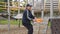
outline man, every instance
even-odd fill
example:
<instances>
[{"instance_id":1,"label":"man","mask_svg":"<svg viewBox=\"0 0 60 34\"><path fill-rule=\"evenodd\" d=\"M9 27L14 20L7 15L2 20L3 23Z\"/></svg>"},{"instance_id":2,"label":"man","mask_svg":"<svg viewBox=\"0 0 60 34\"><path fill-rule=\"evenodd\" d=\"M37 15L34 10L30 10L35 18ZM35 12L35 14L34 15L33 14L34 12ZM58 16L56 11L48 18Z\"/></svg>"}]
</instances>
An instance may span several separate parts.
<instances>
[{"instance_id":1,"label":"man","mask_svg":"<svg viewBox=\"0 0 60 34\"><path fill-rule=\"evenodd\" d=\"M31 23L31 21L35 21L35 17L32 15L31 11L32 5L28 4L26 5L26 9L25 9L23 14L22 23L28 30L28 34L33 34L33 27Z\"/></svg>"}]
</instances>

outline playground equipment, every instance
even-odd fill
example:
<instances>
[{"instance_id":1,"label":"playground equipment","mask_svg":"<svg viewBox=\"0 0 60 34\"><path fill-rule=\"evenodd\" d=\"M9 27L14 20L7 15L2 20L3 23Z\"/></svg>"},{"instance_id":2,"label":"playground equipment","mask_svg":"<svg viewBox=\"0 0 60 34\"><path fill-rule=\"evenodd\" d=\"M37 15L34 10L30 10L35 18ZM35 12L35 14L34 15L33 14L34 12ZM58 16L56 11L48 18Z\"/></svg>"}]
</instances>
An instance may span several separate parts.
<instances>
[{"instance_id":1,"label":"playground equipment","mask_svg":"<svg viewBox=\"0 0 60 34\"><path fill-rule=\"evenodd\" d=\"M11 16L10 11L10 0L8 0L8 10L7 8L8 14L8 31L10 31L10 14ZM20 8L18 10L18 14L20 14ZM20 20L18 18L19 24L19 28L20 26ZM20 7L20 4L19 2L18 5L19 3L18 7ZM17 1L20 2L20 1L21 0Z\"/></svg>"},{"instance_id":2,"label":"playground equipment","mask_svg":"<svg viewBox=\"0 0 60 34\"><path fill-rule=\"evenodd\" d=\"M50 20L51 24L51 28L52 32L51 34L60 34L60 24L59 26L60 22L60 17L58 18L51 18Z\"/></svg>"},{"instance_id":3,"label":"playground equipment","mask_svg":"<svg viewBox=\"0 0 60 34\"><path fill-rule=\"evenodd\" d=\"M10 3L9 2L11 1L8 0L8 31L10 31L10 14L11 16L10 11ZM44 18L44 0L41 0L42 5L41 8L42 12L41 10L41 18L44 20L43 16ZM41 19L41 23L45 25L46 25L45 32L45 34L46 34L47 26L47 24L44 24L47 22L42 22L42 21ZM39 33L40 31L40 27L41 25L39 23L39 27L38 34L41 34ZM32 0L32 3L34 9L34 0ZM18 9L18 14L20 14L20 9ZM40 22L40 19L37 19L37 22ZM27 4L29 3L28 0L27 1L26 5ZM32 13L34 14L34 10L32 10L33 12ZM52 13L52 8L51 11ZM20 1L21 0L19 0L19 1ZM18 6L19 8L19 5ZM52 14L51 15L52 17ZM19 20L18 19L18 21L19 21ZM20 25L20 22L19 23ZM19 27L20 27L20 26L19 25ZM44 32L44 31L43 30L43 32Z\"/></svg>"}]
</instances>

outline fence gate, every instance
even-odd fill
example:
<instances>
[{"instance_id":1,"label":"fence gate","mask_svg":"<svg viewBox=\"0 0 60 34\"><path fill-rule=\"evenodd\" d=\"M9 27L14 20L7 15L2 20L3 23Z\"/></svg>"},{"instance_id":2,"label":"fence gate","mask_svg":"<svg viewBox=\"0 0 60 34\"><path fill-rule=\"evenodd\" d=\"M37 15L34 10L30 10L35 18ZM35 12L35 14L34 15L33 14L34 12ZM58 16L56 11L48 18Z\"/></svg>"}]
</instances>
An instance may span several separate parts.
<instances>
[{"instance_id":1,"label":"fence gate","mask_svg":"<svg viewBox=\"0 0 60 34\"><path fill-rule=\"evenodd\" d=\"M58 19L50 19L51 24L51 28L52 34L60 34L60 18L56 18Z\"/></svg>"}]
</instances>

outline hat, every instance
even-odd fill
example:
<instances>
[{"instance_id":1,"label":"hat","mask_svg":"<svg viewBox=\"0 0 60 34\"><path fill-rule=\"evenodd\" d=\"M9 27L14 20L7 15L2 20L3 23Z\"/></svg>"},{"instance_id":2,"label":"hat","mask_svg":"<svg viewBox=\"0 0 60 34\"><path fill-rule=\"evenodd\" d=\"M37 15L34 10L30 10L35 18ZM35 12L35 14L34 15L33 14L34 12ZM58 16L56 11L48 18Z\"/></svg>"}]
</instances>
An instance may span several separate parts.
<instances>
[{"instance_id":1,"label":"hat","mask_svg":"<svg viewBox=\"0 0 60 34\"><path fill-rule=\"evenodd\" d=\"M32 5L31 4L27 4L26 7L29 7L27 6L32 7Z\"/></svg>"}]
</instances>

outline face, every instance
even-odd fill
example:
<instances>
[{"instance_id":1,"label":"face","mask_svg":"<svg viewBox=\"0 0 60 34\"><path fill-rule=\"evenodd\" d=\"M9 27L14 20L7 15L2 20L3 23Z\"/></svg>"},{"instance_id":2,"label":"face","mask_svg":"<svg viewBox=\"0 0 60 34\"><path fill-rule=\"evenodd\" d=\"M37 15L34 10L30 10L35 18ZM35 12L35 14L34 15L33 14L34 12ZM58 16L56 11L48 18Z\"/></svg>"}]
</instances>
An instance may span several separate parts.
<instances>
[{"instance_id":1,"label":"face","mask_svg":"<svg viewBox=\"0 0 60 34\"><path fill-rule=\"evenodd\" d=\"M33 8L31 7L27 7L28 10L31 10Z\"/></svg>"}]
</instances>

